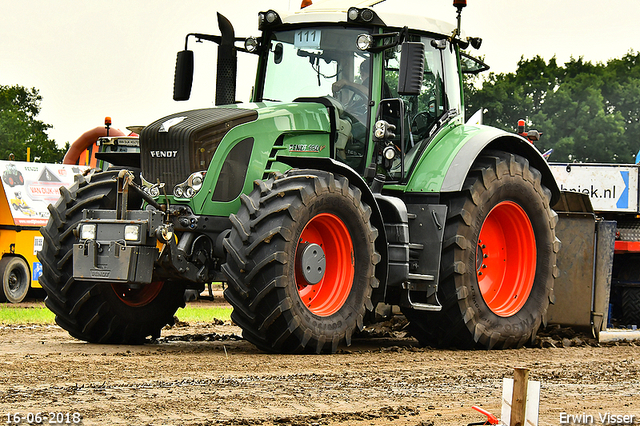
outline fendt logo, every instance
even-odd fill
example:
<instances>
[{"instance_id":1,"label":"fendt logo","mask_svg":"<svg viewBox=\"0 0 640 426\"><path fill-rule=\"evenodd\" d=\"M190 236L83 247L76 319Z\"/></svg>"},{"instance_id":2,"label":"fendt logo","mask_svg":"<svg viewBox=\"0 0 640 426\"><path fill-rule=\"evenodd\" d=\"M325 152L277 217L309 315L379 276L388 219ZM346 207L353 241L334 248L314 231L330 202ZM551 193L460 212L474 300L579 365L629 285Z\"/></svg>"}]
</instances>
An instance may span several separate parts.
<instances>
[{"instance_id":1,"label":"fendt logo","mask_svg":"<svg viewBox=\"0 0 640 426\"><path fill-rule=\"evenodd\" d=\"M91 271L90 269L90 276L93 278L108 278L110 275L111 271L109 270L96 270L92 269Z\"/></svg>"},{"instance_id":2,"label":"fendt logo","mask_svg":"<svg viewBox=\"0 0 640 426\"><path fill-rule=\"evenodd\" d=\"M174 151L168 150L166 151L150 151L150 153L151 157L156 158L176 158L177 156L178 151Z\"/></svg>"}]
</instances>

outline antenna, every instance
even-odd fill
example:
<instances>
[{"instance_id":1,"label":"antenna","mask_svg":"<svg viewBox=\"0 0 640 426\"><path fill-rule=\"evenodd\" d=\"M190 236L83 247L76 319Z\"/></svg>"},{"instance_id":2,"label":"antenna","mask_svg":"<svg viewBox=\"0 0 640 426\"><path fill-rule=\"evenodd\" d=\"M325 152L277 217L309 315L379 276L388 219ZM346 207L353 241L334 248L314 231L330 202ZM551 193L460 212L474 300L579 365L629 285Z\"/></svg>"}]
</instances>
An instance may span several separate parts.
<instances>
[{"instance_id":1,"label":"antenna","mask_svg":"<svg viewBox=\"0 0 640 426\"><path fill-rule=\"evenodd\" d=\"M461 14L462 8L466 7L467 5L467 1L465 0L453 0L453 4L457 9L457 26L456 33L453 37L462 35L461 34Z\"/></svg>"}]
</instances>

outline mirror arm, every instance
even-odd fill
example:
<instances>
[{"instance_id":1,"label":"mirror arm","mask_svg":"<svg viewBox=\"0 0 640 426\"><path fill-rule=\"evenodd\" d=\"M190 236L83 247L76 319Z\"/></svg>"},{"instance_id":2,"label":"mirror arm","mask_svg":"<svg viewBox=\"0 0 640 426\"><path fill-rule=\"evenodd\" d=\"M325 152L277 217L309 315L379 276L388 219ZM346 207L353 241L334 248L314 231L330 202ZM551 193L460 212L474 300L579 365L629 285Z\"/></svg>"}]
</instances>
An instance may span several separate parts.
<instances>
[{"instance_id":1,"label":"mirror arm","mask_svg":"<svg viewBox=\"0 0 640 426\"><path fill-rule=\"evenodd\" d=\"M222 37L220 36L212 35L197 33L188 33L185 39L185 50L188 50L188 40L190 36L192 36L197 39L196 41L198 42L204 40L213 42L219 45L220 45L222 41Z\"/></svg>"},{"instance_id":2,"label":"mirror arm","mask_svg":"<svg viewBox=\"0 0 640 426\"><path fill-rule=\"evenodd\" d=\"M198 43L204 40L216 43L216 44L220 45L222 41L222 36L204 34L198 33L188 33L185 39L185 50L188 50L188 40L190 36L193 36ZM234 45L235 50L247 53L257 54L260 52L254 51L252 52L243 47L235 47ZM242 42L244 43L247 39L247 37L235 37L233 42Z\"/></svg>"},{"instance_id":3,"label":"mirror arm","mask_svg":"<svg viewBox=\"0 0 640 426\"><path fill-rule=\"evenodd\" d=\"M371 36L374 42L372 47L367 50L371 53L378 53L393 47L398 46L401 42L401 33L397 32L392 33L372 34ZM377 45L378 41L386 38L393 38L391 42L385 44Z\"/></svg>"}]
</instances>

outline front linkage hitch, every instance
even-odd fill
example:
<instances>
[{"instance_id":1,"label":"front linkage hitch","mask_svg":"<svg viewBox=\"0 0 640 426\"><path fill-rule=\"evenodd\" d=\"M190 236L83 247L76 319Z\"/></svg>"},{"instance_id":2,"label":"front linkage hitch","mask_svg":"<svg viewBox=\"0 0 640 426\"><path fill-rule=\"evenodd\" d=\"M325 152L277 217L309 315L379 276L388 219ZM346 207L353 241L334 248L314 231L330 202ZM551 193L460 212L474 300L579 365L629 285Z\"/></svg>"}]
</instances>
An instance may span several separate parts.
<instances>
[{"instance_id":1,"label":"front linkage hitch","mask_svg":"<svg viewBox=\"0 0 640 426\"><path fill-rule=\"evenodd\" d=\"M133 182L133 175L128 170L123 170L118 173L116 184L117 189L115 210L85 210L76 231L79 241L74 247L73 256L74 278L80 280L145 284L173 279L202 283L213 281L216 277L210 254L214 251L211 241L208 237L191 232L182 232L178 241L171 218L183 215L187 209L185 207L171 208L168 203L161 205ZM129 210L130 191L134 192L153 208L145 210Z\"/></svg>"}]
</instances>

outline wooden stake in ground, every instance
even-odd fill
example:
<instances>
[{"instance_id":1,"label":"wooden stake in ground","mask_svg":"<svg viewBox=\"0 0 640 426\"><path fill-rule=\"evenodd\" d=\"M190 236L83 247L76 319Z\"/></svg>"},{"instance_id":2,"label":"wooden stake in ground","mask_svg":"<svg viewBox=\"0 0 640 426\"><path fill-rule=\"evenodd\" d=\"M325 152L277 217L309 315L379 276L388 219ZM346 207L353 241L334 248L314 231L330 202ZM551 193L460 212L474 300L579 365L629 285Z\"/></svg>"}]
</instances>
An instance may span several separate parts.
<instances>
[{"instance_id":1,"label":"wooden stake in ground","mask_svg":"<svg viewBox=\"0 0 640 426\"><path fill-rule=\"evenodd\" d=\"M511 410L510 421L509 426L524 426L525 423L526 409L527 389L528 385L529 370L524 368L514 368L514 379Z\"/></svg>"}]
</instances>

